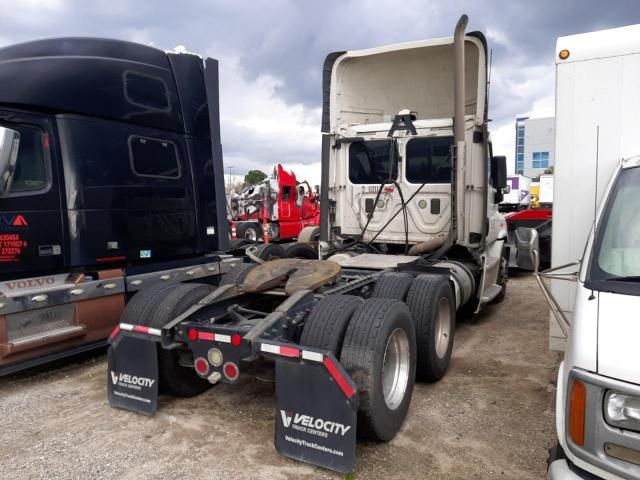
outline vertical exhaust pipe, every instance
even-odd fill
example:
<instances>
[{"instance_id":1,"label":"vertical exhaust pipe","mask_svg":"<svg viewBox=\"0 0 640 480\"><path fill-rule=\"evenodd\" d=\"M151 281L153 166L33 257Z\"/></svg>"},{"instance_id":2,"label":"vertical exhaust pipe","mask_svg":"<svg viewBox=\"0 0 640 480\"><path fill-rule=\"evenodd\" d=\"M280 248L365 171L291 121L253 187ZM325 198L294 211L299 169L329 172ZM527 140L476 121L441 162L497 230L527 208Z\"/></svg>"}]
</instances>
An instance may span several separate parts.
<instances>
[{"instance_id":1,"label":"vertical exhaust pipe","mask_svg":"<svg viewBox=\"0 0 640 480\"><path fill-rule=\"evenodd\" d=\"M454 140L457 146L460 141L464 142L465 108L465 51L464 42L465 32L468 22L468 15L462 15L458 21L455 28L454 39L455 78L454 105Z\"/></svg>"},{"instance_id":2,"label":"vertical exhaust pipe","mask_svg":"<svg viewBox=\"0 0 640 480\"><path fill-rule=\"evenodd\" d=\"M465 30L468 23L468 15L462 15L456 24L454 35L454 114L453 122L454 138L454 162L452 172L452 193L451 200L452 214L449 241L453 243L458 243L466 246L468 243L464 210L465 204L465 101Z\"/></svg>"}]
</instances>

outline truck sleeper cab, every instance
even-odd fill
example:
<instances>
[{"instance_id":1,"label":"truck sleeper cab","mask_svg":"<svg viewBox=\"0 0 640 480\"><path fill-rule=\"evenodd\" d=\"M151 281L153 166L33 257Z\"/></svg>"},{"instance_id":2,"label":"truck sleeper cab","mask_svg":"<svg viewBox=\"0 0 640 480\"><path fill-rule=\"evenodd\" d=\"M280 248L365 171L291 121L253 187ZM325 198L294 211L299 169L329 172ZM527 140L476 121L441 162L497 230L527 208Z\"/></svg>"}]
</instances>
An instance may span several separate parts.
<instances>
[{"instance_id":1,"label":"truck sleeper cab","mask_svg":"<svg viewBox=\"0 0 640 480\"><path fill-rule=\"evenodd\" d=\"M124 41L84 38L66 38L31 42L0 49L0 128L18 133L15 166L5 163L1 173L7 181L0 198L0 372L5 373L74 351L105 343L128 298L142 286L152 282L208 278L221 272L220 257L210 255L224 247L227 240L218 117L217 62L188 54L169 53ZM9 146L2 144L2 155Z\"/></svg>"}]
</instances>

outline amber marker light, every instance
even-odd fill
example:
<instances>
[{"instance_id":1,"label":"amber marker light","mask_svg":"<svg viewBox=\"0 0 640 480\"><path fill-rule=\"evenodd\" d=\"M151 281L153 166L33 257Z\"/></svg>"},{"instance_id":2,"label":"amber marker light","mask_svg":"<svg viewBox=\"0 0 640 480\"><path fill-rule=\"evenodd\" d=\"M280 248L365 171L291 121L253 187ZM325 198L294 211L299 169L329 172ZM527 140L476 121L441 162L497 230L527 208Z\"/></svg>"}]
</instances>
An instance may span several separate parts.
<instances>
[{"instance_id":1,"label":"amber marker light","mask_svg":"<svg viewBox=\"0 0 640 480\"><path fill-rule=\"evenodd\" d=\"M583 446L585 439L585 421L586 399L586 389L584 383L578 380L575 380L571 388L569 408L569 434L574 443L579 446Z\"/></svg>"},{"instance_id":2,"label":"amber marker light","mask_svg":"<svg viewBox=\"0 0 640 480\"><path fill-rule=\"evenodd\" d=\"M565 49L564 49L559 52L559 58L562 60L566 60L568 57L569 59L570 54L569 50Z\"/></svg>"}]
</instances>

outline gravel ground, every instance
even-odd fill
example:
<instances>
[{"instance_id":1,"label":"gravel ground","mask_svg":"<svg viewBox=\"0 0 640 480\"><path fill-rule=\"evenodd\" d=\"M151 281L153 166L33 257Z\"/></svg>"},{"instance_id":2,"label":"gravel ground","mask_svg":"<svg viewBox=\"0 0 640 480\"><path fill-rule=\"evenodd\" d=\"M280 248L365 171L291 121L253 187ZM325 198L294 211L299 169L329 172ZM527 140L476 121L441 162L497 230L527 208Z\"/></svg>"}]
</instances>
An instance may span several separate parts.
<instances>
[{"instance_id":1,"label":"gravel ground","mask_svg":"<svg viewBox=\"0 0 640 480\"><path fill-rule=\"evenodd\" d=\"M0 379L0 478L108 479L173 478L267 478L271 479L338 478L342 476L281 457L274 449L274 385L251 377L243 378L239 387L220 385L193 399L162 398L159 412L152 418L109 408L106 398L106 357L102 354ZM554 441L553 389L551 382L560 356L548 351L548 316L545 304L532 276L511 278L505 303L491 307L472 322L459 323L451 367L444 379L436 384L416 384L409 415L399 435L389 444L358 444L357 463L352 478L502 479L539 479L545 476L547 450Z\"/></svg>"}]
</instances>

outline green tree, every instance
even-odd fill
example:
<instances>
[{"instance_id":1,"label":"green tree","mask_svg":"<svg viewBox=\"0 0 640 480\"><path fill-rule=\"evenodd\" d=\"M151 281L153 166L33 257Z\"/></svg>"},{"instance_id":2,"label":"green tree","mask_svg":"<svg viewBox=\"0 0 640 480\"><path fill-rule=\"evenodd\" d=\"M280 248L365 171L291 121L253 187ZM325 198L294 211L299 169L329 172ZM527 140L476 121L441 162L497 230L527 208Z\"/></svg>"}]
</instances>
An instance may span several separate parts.
<instances>
[{"instance_id":1,"label":"green tree","mask_svg":"<svg viewBox=\"0 0 640 480\"><path fill-rule=\"evenodd\" d=\"M544 174L553 174L554 172L554 166L552 166L544 170Z\"/></svg>"},{"instance_id":2,"label":"green tree","mask_svg":"<svg viewBox=\"0 0 640 480\"><path fill-rule=\"evenodd\" d=\"M259 170L251 170L244 176L244 182L245 186L254 185L259 183L266 179L267 175L263 172Z\"/></svg>"}]
</instances>

